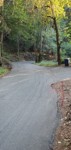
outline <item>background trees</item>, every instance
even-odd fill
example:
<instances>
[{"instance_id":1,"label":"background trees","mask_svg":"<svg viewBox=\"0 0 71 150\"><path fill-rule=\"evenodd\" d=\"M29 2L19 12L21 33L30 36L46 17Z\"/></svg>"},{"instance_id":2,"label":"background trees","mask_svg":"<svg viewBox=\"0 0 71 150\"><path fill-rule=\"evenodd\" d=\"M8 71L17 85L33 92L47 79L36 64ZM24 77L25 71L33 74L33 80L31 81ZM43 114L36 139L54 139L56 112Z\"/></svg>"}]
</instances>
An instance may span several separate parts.
<instances>
[{"instance_id":1,"label":"background trees","mask_svg":"<svg viewBox=\"0 0 71 150\"><path fill-rule=\"evenodd\" d=\"M57 58L59 66L61 63L61 58L60 55L61 57L60 53L61 45L60 39L59 30L58 24L60 20L64 17L65 17L65 7L69 6L70 4L70 0L65 0L67 1L61 0L63 1L59 0L51 0L45 1L47 0L43 1L45 0L40 1L40 0L39 1L35 0L34 3L38 9L41 9L41 11L40 11L42 15L43 20L45 21L45 18L47 21L48 17L52 23L52 25L54 29L56 34L56 38L57 50Z\"/></svg>"},{"instance_id":2,"label":"background trees","mask_svg":"<svg viewBox=\"0 0 71 150\"><path fill-rule=\"evenodd\" d=\"M13 51L17 51L18 56L19 58L19 54L20 50L24 50L26 51L30 49L43 51L46 49L48 52L50 49L55 53L57 53L57 58L59 66L61 63L61 54L65 54L69 55L70 52L71 42L71 4L70 0L33 0L35 1L31 0L29 1L27 0L9 0L5 1L1 1L0 8L0 30L1 44L0 42L1 50L1 54L2 56L3 38L5 43L13 47Z\"/></svg>"}]
</instances>

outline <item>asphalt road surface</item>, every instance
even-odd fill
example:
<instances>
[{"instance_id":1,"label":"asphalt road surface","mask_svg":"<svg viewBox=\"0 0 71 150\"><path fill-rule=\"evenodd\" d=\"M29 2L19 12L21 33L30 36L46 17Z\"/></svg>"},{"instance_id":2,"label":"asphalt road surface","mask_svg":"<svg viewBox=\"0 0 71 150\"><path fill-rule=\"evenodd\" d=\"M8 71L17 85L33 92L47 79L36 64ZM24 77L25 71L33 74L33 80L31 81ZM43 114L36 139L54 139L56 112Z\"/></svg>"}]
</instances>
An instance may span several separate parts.
<instances>
[{"instance_id":1,"label":"asphalt road surface","mask_svg":"<svg viewBox=\"0 0 71 150\"><path fill-rule=\"evenodd\" d=\"M17 63L13 63L13 69L10 74L2 78L0 78L0 150L52 150L52 146L54 138L56 128L58 124L59 120L59 116L57 108L57 96L55 90L51 89L51 84L60 80L71 77L71 68L65 68L61 67L55 68L50 68L40 67L33 64L29 62L19 62Z\"/></svg>"}]
</instances>

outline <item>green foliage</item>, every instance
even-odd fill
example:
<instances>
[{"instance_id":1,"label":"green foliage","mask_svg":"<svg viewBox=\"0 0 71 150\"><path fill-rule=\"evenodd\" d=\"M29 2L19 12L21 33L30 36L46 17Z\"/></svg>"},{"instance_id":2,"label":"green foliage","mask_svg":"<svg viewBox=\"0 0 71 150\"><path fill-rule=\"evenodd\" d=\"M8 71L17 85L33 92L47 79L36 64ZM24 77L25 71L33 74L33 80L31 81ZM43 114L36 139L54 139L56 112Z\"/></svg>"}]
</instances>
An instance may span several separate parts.
<instances>
[{"instance_id":1,"label":"green foliage","mask_svg":"<svg viewBox=\"0 0 71 150\"><path fill-rule=\"evenodd\" d=\"M41 66L50 67L57 66L57 62L55 61L41 61L40 63L36 63Z\"/></svg>"},{"instance_id":2,"label":"green foliage","mask_svg":"<svg viewBox=\"0 0 71 150\"><path fill-rule=\"evenodd\" d=\"M64 59L67 58L66 50L61 50L61 63L64 63Z\"/></svg>"},{"instance_id":3,"label":"green foliage","mask_svg":"<svg viewBox=\"0 0 71 150\"><path fill-rule=\"evenodd\" d=\"M65 42L62 44L62 48L66 55L70 57L71 57L71 43L67 42Z\"/></svg>"},{"instance_id":4,"label":"green foliage","mask_svg":"<svg viewBox=\"0 0 71 150\"><path fill-rule=\"evenodd\" d=\"M8 69L1 67L0 68L0 76L1 76L7 73L8 71Z\"/></svg>"},{"instance_id":5,"label":"green foliage","mask_svg":"<svg viewBox=\"0 0 71 150\"><path fill-rule=\"evenodd\" d=\"M49 49L50 50L55 53L56 53L56 43L55 32L53 28L49 25L48 25L47 29L43 31L43 50L47 50L49 53Z\"/></svg>"}]
</instances>

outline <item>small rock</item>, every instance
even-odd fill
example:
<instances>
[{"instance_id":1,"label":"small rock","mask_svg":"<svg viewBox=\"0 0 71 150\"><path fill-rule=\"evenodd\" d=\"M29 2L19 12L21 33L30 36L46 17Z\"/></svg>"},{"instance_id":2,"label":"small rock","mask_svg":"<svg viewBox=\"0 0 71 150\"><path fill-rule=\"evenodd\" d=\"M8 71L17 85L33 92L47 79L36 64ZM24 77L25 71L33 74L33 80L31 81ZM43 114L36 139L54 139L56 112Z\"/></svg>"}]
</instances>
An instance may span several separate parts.
<instances>
[{"instance_id":1,"label":"small rock","mask_svg":"<svg viewBox=\"0 0 71 150\"><path fill-rule=\"evenodd\" d=\"M58 141L58 144L61 144L61 141Z\"/></svg>"}]
</instances>

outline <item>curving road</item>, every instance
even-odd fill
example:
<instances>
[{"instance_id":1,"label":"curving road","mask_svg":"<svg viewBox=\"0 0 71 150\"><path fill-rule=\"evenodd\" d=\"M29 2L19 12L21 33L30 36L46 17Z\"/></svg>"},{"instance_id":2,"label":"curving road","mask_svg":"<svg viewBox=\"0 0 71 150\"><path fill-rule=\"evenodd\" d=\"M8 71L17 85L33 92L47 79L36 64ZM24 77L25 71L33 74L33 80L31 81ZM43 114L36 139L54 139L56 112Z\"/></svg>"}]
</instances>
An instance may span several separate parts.
<instances>
[{"instance_id":1,"label":"curving road","mask_svg":"<svg viewBox=\"0 0 71 150\"><path fill-rule=\"evenodd\" d=\"M10 74L0 79L0 150L52 150L52 145L54 137L55 130L58 124L59 118L58 112L57 109L57 96L55 91L51 88L51 84L60 80L71 77L71 68L58 67L54 68L50 68L40 67L33 64L29 62L19 62L17 63L13 63L13 69Z\"/></svg>"}]
</instances>

